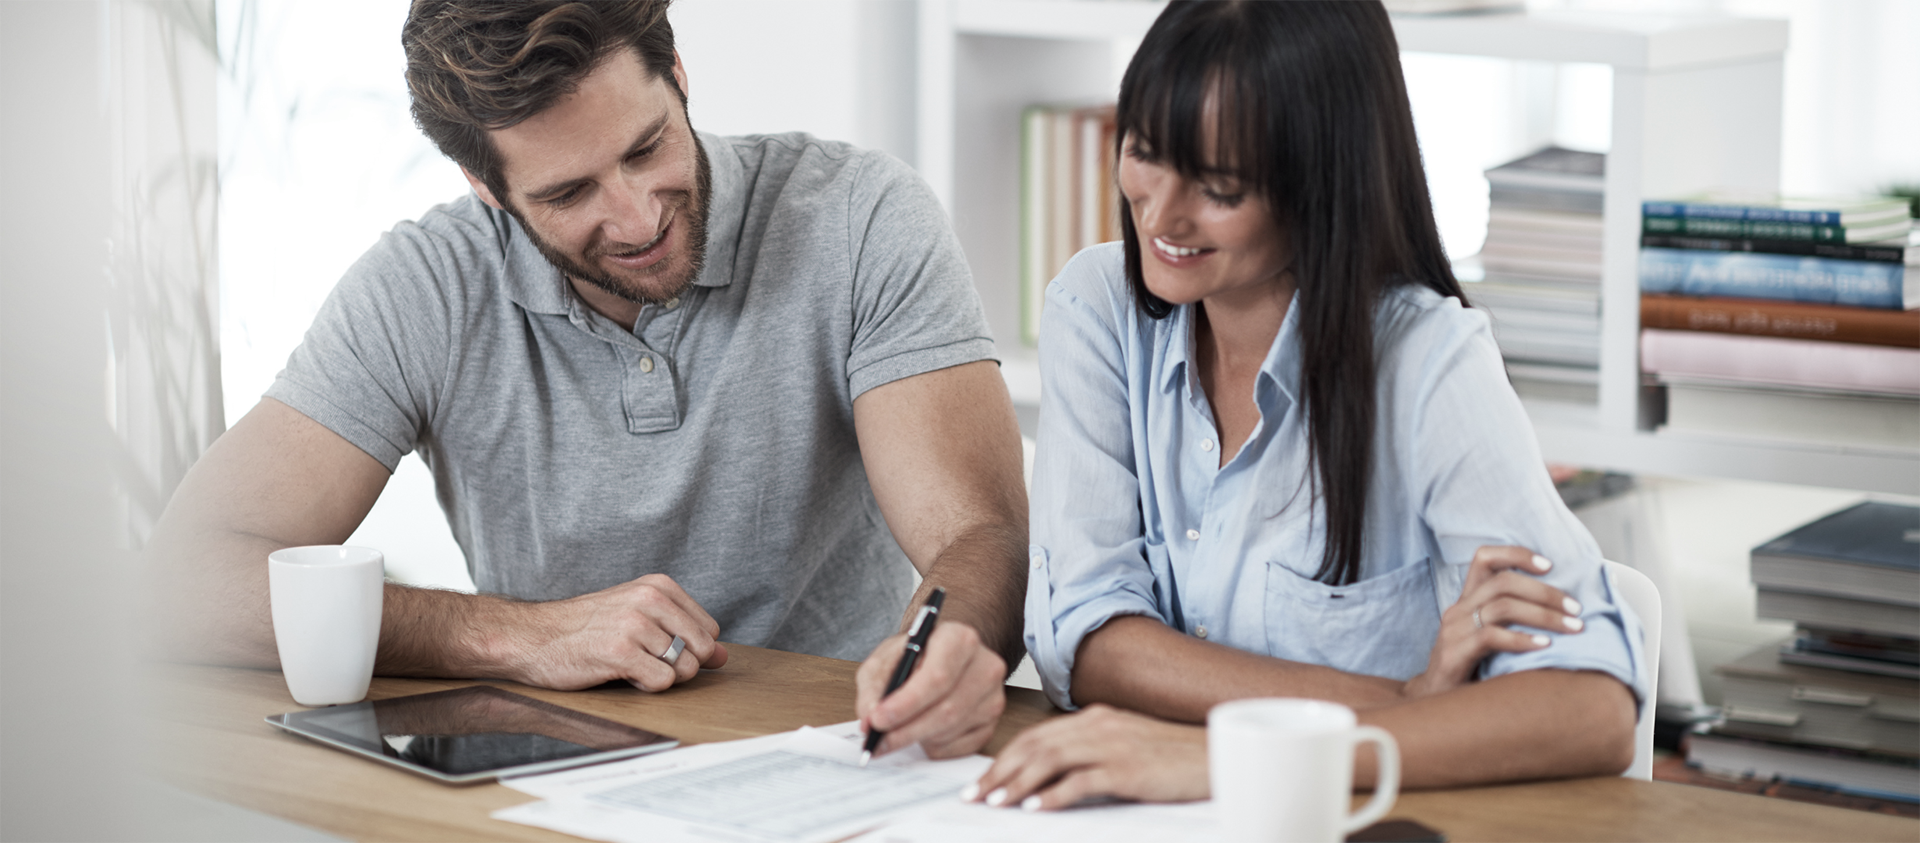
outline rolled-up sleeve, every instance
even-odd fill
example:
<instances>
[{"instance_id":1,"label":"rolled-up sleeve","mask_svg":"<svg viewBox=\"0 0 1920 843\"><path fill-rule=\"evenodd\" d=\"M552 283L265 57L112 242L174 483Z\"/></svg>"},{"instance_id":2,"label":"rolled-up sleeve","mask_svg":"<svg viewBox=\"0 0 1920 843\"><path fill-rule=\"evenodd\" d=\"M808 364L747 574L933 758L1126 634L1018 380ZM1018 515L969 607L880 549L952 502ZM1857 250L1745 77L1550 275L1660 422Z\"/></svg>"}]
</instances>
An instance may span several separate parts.
<instances>
[{"instance_id":1,"label":"rolled-up sleeve","mask_svg":"<svg viewBox=\"0 0 1920 843\"><path fill-rule=\"evenodd\" d=\"M1436 594L1443 610L1459 599L1468 565L1481 545L1514 545L1528 548L1554 563L1543 579L1580 602L1583 631L1515 629L1548 635L1551 645L1535 651L1497 654L1482 664L1482 678L1541 668L1599 671L1616 677L1645 705L1651 684L1640 621L1604 575L1601 552L1588 531L1564 505L1547 474L1528 415L1506 379L1498 350L1482 318L1456 318L1425 323L1436 330L1416 330L1397 357L1411 366L1387 376L1398 379L1394 422L1413 434L1399 437L1400 459L1415 470L1408 487L1448 569Z\"/></svg>"},{"instance_id":2,"label":"rolled-up sleeve","mask_svg":"<svg viewBox=\"0 0 1920 843\"><path fill-rule=\"evenodd\" d=\"M1074 709L1070 686L1076 652L1083 638L1115 616L1146 615L1165 620L1157 606L1155 580L1147 560L1135 452L1135 414L1130 411L1129 346L1121 339L1130 324L1124 300L1118 302L1090 266L1089 253L1081 253L1048 288L1040 333L1040 365L1043 388L1031 498L1031 549L1025 624L1026 642L1050 699L1064 709Z\"/></svg>"}]
</instances>

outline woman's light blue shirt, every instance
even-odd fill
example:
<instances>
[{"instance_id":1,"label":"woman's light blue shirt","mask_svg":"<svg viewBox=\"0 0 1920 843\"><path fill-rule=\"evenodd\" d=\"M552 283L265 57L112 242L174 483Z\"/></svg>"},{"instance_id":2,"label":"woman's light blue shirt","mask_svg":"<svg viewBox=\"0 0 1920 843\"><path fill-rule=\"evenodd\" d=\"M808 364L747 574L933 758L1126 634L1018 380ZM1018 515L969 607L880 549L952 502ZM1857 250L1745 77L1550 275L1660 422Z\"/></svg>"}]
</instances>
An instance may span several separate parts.
<instances>
[{"instance_id":1,"label":"woman's light blue shirt","mask_svg":"<svg viewBox=\"0 0 1920 843\"><path fill-rule=\"evenodd\" d=\"M1646 699L1640 625L1603 576L1599 548L1559 497L1544 467L1529 420L1508 382L1485 316L1423 287L1405 286L1387 295L1375 322L1379 353L1374 470L1369 493L1359 581L1336 587L1313 581L1324 548L1324 508L1311 492L1305 420L1300 402L1297 309L1290 309L1256 381L1254 398L1261 417L1242 449L1222 467L1213 413L1193 367L1191 306L1154 321L1134 306L1125 280L1121 245L1114 242L1082 251L1048 288L1039 341L1043 391L1031 503L1031 568L1026 608L1026 641L1051 699L1073 709L1069 680L1081 639L1116 615L1144 615L1199 638L1274 657L1400 680L1423 672L1444 610L1459 599L1472 555L1483 544L1529 547L1556 563L1544 579L1580 601L1586 630L1572 635L1545 629L1553 643L1539 651L1491 656L1480 668L1483 678L1536 667L1608 672Z\"/></svg>"}]
</instances>

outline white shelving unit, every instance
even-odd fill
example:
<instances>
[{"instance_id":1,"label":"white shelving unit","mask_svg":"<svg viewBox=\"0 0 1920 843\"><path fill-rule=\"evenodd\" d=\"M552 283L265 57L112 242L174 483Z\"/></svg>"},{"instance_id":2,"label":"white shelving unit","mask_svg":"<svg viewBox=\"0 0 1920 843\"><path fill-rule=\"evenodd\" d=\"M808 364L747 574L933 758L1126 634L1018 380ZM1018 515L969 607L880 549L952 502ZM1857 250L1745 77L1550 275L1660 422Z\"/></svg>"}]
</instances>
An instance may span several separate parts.
<instances>
[{"instance_id":1,"label":"white shelving unit","mask_svg":"<svg viewBox=\"0 0 1920 843\"><path fill-rule=\"evenodd\" d=\"M1788 30L1785 21L1558 11L1467 16L1396 17L1395 30L1403 51L1609 65L1613 72L1612 130L1604 211L1602 348L1598 406L1529 400L1528 405L1544 452L1552 460L1632 472L1748 479L1920 495L1920 448L1890 450L1680 434L1640 429L1648 395L1637 367L1639 207L1643 197L1678 195L1717 187L1776 191L1780 169L1782 70ZM1111 101L1126 62L1161 6L1138 0L920 0L918 166L948 208L975 274L996 337L1018 337L1018 241L1019 113L1038 102ZM1015 342L1002 343L1016 404L1037 404L1040 392L1033 350Z\"/></svg>"}]
</instances>

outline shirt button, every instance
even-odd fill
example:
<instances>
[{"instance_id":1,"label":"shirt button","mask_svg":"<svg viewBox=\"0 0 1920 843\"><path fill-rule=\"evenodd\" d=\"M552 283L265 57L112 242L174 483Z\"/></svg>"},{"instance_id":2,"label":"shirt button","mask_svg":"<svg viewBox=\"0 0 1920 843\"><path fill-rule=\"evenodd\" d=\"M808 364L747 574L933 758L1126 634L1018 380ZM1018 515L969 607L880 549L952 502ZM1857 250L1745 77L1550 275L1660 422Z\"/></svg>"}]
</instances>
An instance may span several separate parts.
<instances>
[{"instance_id":1,"label":"shirt button","mask_svg":"<svg viewBox=\"0 0 1920 843\"><path fill-rule=\"evenodd\" d=\"M655 365L651 356L646 357L642 357L639 363L639 367L642 372L649 375L654 369Z\"/></svg>"},{"instance_id":2,"label":"shirt button","mask_svg":"<svg viewBox=\"0 0 1920 843\"><path fill-rule=\"evenodd\" d=\"M1034 570L1041 570L1044 566L1043 557L1037 554L1032 557L1032 566Z\"/></svg>"},{"instance_id":3,"label":"shirt button","mask_svg":"<svg viewBox=\"0 0 1920 843\"><path fill-rule=\"evenodd\" d=\"M1209 633L1205 626L1198 626L1195 631L1196 636L1201 639L1206 639Z\"/></svg>"},{"instance_id":4,"label":"shirt button","mask_svg":"<svg viewBox=\"0 0 1920 843\"><path fill-rule=\"evenodd\" d=\"M672 310L676 308L680 302L680 298L676 296L667 300L664 304L664 308L668 310Z\"/></svg>"},{"instance_id":5,"label":"shirt button","mask_svg":"<svg viewBox=\"0 0 1920 843\"><path fill-rule=\"evenodd\" d=\"M1197 541L1200 537L1200 532L1195 529L1190 529L1185 532L1188 539Z\"/></svg>"},{"instance_id":6,"label":"shirt button","mask_svg":"<svg viewBox=\"0 0 1920 843\"><path fill-rule=\"evenodd\" d=\"M1201 450L1208 452L1212 451L1214 447L1214 442L1210 439L1204 439L1201 443Z\"/></svg>"}]
</instances>

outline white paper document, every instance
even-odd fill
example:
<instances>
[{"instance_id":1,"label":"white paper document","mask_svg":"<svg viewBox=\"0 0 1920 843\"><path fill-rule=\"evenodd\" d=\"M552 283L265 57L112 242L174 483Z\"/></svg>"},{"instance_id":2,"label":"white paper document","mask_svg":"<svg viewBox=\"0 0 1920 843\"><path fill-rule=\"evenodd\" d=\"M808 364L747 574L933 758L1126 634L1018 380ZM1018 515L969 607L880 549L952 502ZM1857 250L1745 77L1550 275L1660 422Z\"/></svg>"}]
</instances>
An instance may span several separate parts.
<instances>
[{"instance_id":1,"label":"white paper document","mask_svg":"<svg viewBox=\"0 0 1920 843\"><path fill-rule=\"evenodd\" d=\"M1114 803L1073 808L1060 811L1029 812L1015 808L991 808L978 803L954 802L933 802L890 820L887 824L854 839L851 843L1061 843L1065 841L1099 841L1103 843L1218 843L1222 840L1210 802L1165 805L1153 804Z\"/></svg>"},{"instance_id":2,"label":"white paper document","mask_svg":"<svg viewBox=\"0 0 1920 843\"><path fill-rule=\"evenodd\" d=\"M876 760L865 769L858 766L862 735L854 722L818 729L808 729L740 741L703 745L605 765L503 781L506 785L546 800L497 811L492 817L614 843L649 841L737 841L757 843L822 843L852 836L931 803L957 801L957 792L984 772L992 761L982 756L931 762L917 746Z\"/></svg>"}]
</instances>

